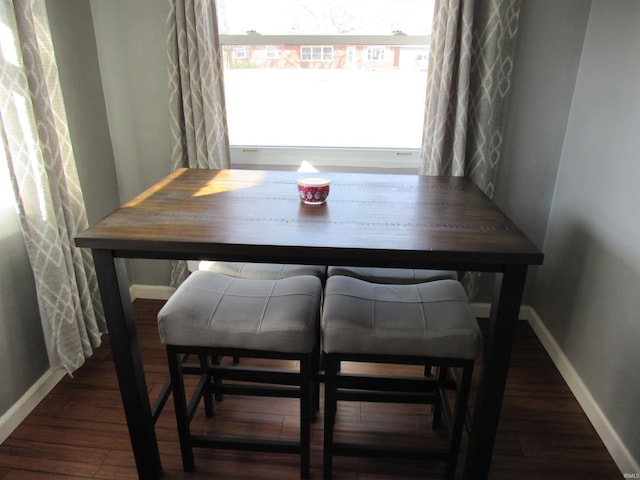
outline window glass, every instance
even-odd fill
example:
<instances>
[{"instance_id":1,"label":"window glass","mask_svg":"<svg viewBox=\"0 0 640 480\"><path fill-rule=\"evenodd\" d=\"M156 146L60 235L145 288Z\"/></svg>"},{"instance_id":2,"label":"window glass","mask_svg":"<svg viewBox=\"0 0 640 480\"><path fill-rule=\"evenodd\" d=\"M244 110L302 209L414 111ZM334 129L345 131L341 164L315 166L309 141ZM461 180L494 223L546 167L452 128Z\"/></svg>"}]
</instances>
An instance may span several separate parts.
<instances>
[{"instance_id":1,"label":"window glass","mask_svg":"<svg viewBox=\"0 0 640 480\"><path fill-rule=\"evenodd\" d=\"M375 47L367 47L367 60L370 61L384 61L385 57L385 49L386 48L377 46Z\"/></svg>"},{"instance_id":2,"label":"window glass","mask_svg":"<svg viewBox=\"0 0 640 480\"><path fill-rule=\"evenodd\" d=\"M276 59L278 56L278 47L272 46L267 46L265 50L266 50L266 58L271 59Z\"/></svg>"},{"instance_id":3,"label":"window glass","mask_svg":"<svg viewBox=\"0 0 640 480\"><path fill-rule=\"evenodd\" d=\"M231 146L405 149L420 148L424 116L428 53L435 0L218 0L219 29L223 53L226 103Z\"/></svg>"},{"instance_id":4,"label":"window glass","mask_svg":"<svg viewBox=\"0 0 640 480\"><path fill-rule=\"evenodd\" d=\"M232 55L234 59L244 59L248 58L248 47L246 46L235 46L232 51Z\"/></svg>"},{"instance_id":5,"label":"window glass","mask_svg":"<svg viewBox=\"0 0 640 480\"><path fill-rule=\"evenodd\" d=\"M300 59L302 62L319 61L328 62L332 61L333 57L333 46L301 46L300 49ZM283 67L286 68L286 65Z\"/></svg>"}]
</instances>

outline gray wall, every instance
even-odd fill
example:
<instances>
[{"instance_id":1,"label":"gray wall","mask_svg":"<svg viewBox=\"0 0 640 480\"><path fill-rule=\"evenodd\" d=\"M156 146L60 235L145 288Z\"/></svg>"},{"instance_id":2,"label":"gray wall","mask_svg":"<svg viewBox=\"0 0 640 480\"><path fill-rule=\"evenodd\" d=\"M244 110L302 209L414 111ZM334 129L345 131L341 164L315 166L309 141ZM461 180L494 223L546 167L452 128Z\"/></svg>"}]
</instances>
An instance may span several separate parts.
<instances>
[{"instance_id":1,"label":"gray wall","mask_svg":"<svg viewBox=\"0 0 640 480\"><path fill-rule=\"evenodd\" d=\"M640 359L640 227L638 220L640 165L640 96L638 88L640 84L640 2L633 0L593 0L571 107L544 246L547 259L533 290L533 305L628 449L640 463L640 429L638 425L637 407L640 403L640 383L637 378Z\"/></svg>"},{"instance_id":2,"label":"gray wall","mask_svg":"<svg viewBox=\"0 0 640 480\"><path fill-rule=\"evenodd\" d=\"M583 0L537 0L522 2L511 89L505 124L503 149L494 200L539 247L543 245L547 230L547 221L554 190L580 57L591 3ZM535 271L529 274L530 284Z\"/></svg>"},{"instance_id":3,"label":"gray wall","mask_svg":"<svg viewBox=\"0 0 640 480\"><path fill-rule=\"evenodd\" d=\"M637 370L640 364L640 227L637 222L640 197L637 181L640 177L640 107L638 53L640 49L640 2L633 0L596 0L589 2L578 0L539 0L523 2L513 87L505 135L505 145L495 200L545 252L545 264L530 271L526 302L532 305L629 451L640 462L640 431L637 420L637 406L640 402L640 384L637 380Z\"/></svg>"},{"instance_id":4,"label":"gray wall","mask_svg":"<svg viewBox=\"0 0 640 480\"><path fill-rule=\"evenodd\" d=\"M1 168L0 174L0 252L0 326L0 415L7 411L48 368L48 359L44 342L38 309L33 276L13 203L8 195L10 187L5 169Z\"/></svg>"},{"instance_id":5,"label":"gray wall","mask_svg":"<svg viewBox=\"0 0 640 480\"><path fill-rule=\"evenodd\" d=\"M117 207L120 203L106 115L90 7L87 0L47 0L46 4L57 57L62 90L65 100L72 143L86 202L90 222L94 222ZM3 197L0 203L0 301L0 400L0 415L6 412L49 367L40 321L32 272L13 205ZM4 184L7 172L1 171L2 195L6 195L8 185Z\"/></svg>"},{"instance_id":6,"label":"gray wall","mask_svg":"<svg viewBox=\"0 0 640 480\"><path fill-rule=\"evenodd\" d=\"M168 2L155 0L91 0L97 44L116 168L121 201L126 202L168 174L170 170L170 149L169 136L167 40L166 20L168 15ZM138 284L169 285L169 263L164 261L132 260L128 262L130 282Z\"/></svg>"},{"instance_id":7,"label":"gray wall","mask_svg":"<svg viewBox=\"0 0 640 480\"><path fill-rule=\"evenodd\" d=\"M46 4L68 119L70 134L90 224L94 223L112 211L120 205L113 151L109 134L101 75L97 58L95 36L90 6L87 0L47 0Z\"/></svg>"}]
</instances>

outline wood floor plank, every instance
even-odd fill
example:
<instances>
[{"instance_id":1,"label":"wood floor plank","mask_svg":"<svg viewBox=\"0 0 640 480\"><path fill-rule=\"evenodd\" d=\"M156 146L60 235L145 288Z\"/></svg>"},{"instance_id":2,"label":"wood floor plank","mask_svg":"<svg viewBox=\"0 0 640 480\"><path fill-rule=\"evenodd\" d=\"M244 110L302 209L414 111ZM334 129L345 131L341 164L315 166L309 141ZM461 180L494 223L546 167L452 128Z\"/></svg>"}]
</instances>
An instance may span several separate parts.
<instances>
[{"instance_id":1,"label":"wood floor plank","mask_svg":"<svg viewBox=\"0 0 640 480\"><path fill-rule=\"evenodd\" d=\"M137 476L107 337L102 345L73 378L65 377L0 447L0 480L26 480L133 479ZM489 480L585 480L607 480L621 477L620 473L578 404L528 324L521 322L511 363ZM171 398L155 426L164 471L162 480L199 480L213 478L235 480L283 480L299 478L299 463L296 455L225 451L195 450L196 471L188 473L183 472ZM368 441L382 439L393 442L425 443L442 441L438 432L430 432L430 419L428 407L417 405L406 406L340 402L335 434ZM296 400L246 398L227 396L216 408L216 418L207 420L200 411L194 419L194 429L233 435L254 434L284 438L296 438L299 419ZM378 480L441 479L443 469L440 464L372 458L338 458L334 460L334 478L338 480ZM133 306L150 397L154 400L167 380L166 352L159 340L156 319L163 302L154 300L136 300ZM318 420L312 427L311 478L322 479L322 408ZM421 367L387 367L387 371L416 373ZM380 366L349 365L346 361L342 369L365 370ZM472 395L477 385L481 357L475 371ZM465 435L461 446L464 453L467 439Z\"/></svg>"},{"instance_id":2,"label":"wood floor plank","mask_svg":"<svg viewBox=\"0 0 640 480\"><path fill-rule=\"evenodd\" d=\"M0 469L0 479L5 480L86 480L87 477L83 477L69 474L58 474L51 472L37 472L25 470L10 470L3 475Z\"/></svg>"},{"instance_id":3,"label":"wood floor plank","mask_svg":"<svg viewBox=\"0 0 640 480\"><path fill-rule=\"evenodd\" d=\"M75 454L54 443L48 442L19 442L9 441L4 443L0 452L0 465L15 470L23 470L29 472L37 472L70 475L93 478L97 470L97 465L101 464L105 453L95 452L88 453L88 449L80 450Z\"/></svg>"}]
</instances>

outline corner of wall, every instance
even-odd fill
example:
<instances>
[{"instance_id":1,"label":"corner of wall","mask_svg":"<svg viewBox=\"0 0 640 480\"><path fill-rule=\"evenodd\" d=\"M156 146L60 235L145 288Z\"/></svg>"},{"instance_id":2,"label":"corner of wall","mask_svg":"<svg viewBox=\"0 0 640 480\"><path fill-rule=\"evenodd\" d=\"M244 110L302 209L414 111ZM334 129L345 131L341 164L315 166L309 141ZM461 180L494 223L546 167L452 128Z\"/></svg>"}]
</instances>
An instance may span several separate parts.
<instances>
[{"instance_id":1,"label":"corner of wall","mask_svg":"<svg viewBox=\"0 0 640 480\"><path fill-rule=\"evenodd\" d=\"M621 472L635 473L640 472L640 465L623 442L567 357L536 312L532 307L526 307L527 311L526 318L540 341L594 428L612 457Z\"/></svg>"},{"instance_id":2,"label":"corner of wall","mask_svg":"<svg viewBox=\"0 0 640 480\"><path fill-rule=\"evenodd\" d=\"M175 290L175 288L169 286L155 285L150 285L134 284L130 286L130 296L132 301L139 298L158 300L168 300Z\"/></svg>"},{"instance_id":3,"label":"corner of wall","mask_svg":"<svg viewBox=\"0 0 640 480\"><path fill-rule=\"evenodd\" d=\"M518 319L527 321L543 346L592 425L603 442L621 472L640 472L640 465L623 442L597 403L571 363L549 331L533 307L526 305L522 305ZM477 318L488 318L490 311L490 303L472 303L471 307Z\"/></svg>"},{"instance_id":4,"label":"corner of wall","mask_svg":"<svg viewBox=\"0 0 640 480\"><path fill-rule=\"evenodd\" d=\"M34 383L16 403L6 412L0 418L0 444L2 444L20 424L51 391L66 374L64 370L60 369L49 369L38 381Z\"/></svg>"}]
</instances>

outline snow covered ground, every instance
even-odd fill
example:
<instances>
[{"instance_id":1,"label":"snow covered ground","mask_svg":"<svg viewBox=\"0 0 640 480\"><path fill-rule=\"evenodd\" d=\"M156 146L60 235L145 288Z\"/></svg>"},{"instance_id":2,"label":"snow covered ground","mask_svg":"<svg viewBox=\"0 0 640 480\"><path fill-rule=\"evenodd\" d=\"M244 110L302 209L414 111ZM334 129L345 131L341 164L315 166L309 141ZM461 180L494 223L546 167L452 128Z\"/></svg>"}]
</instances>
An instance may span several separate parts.
<instances>
[{"instance_id":1,"label":"snow covered ground","mask_svg":"<svg viewBox=\"0 0 640 480\"><path fill-rule=\"evenodd\" d=\"M422 134L425 103L426 73L418 71L371 71L315 69L236 69L225 71L225 88L230 140L231 145L349 147L394 148L419 148Z\"/></svg>"}]
</instances>

